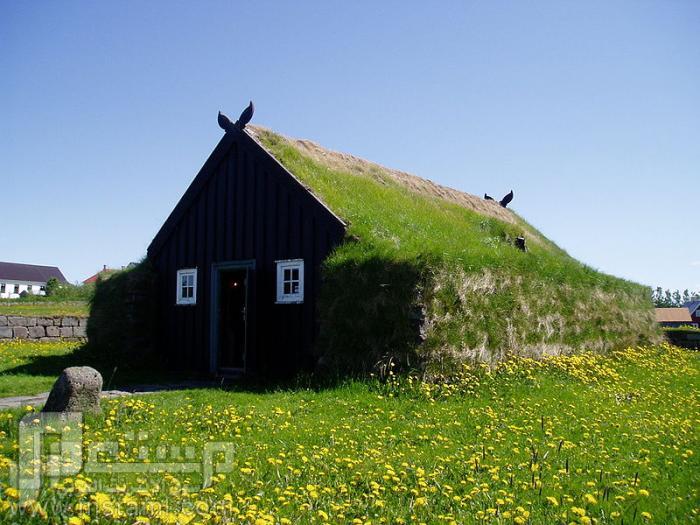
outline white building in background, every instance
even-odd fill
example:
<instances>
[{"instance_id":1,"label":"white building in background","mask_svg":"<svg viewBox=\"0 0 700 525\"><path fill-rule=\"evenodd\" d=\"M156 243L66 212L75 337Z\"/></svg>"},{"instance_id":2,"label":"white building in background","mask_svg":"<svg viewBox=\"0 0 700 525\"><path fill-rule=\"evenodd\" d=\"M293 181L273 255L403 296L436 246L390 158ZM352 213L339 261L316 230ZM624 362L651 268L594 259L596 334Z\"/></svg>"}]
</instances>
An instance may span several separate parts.
<instances>
[{"instance_id":1,"label":"white building in background","mask_svg":"<svg viewBox=\"0 0 700 525\"><path fill-rule=\"evenodd\" d=\"M58 267L26 264L5 262L0 262L0 299L10 299L19 298L23 291L36 295L45 295L45 289L47 281L52 278L56 278L60 282L66 283L66 279Z\"/></svg>"}]
</instances>

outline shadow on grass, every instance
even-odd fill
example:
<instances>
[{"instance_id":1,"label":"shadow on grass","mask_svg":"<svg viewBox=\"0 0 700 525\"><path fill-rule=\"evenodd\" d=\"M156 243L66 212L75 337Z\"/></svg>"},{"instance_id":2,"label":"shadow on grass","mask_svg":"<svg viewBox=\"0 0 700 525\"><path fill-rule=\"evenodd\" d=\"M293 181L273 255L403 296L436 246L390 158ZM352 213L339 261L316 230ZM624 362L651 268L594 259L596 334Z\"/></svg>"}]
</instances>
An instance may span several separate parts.
<instances>
[{"instance_id":1,"label":"shadow on grass","mask_svg":"<svg viewBox=\"0 0 700 525\"><path fill-rule=\"evenodd\" d=\"M185 374L172 372L159 369L154 363L145 362L139 363L135 366L124 366L100 356L88 343L77 347L72 353L60 355L39 355L26 357L28 362L3 371L3 375L15 375L19 374L40 377L53 376L57 378L65 368L76 366L90 366L99 371L103 377L103 390L124 388L135 385L157 385L167 383L178 382L188 379Z\"/></svg>"},{"instance_id":2,"label":"shadow on grass","mask_svg":"<svg viewBox=\"0 0 700 525\"><path fill-rule=\"evenodd\" d=\"M90 366L99 371L103 378L103 390L148 391L191 389L209 389L262 394L290 390L311 389L318 390L336 386L341 382L340 378L331 379L327 378L320 379L310 374L303 374L290 378L276 379L248 377L234 377L214 378L210 376L191 374L181 371L164 369L155 359L148 359L127 365L105 357L87 343L78 347L71 353L60 355L39 355L27 357L28 362L3 371L5 376L20 375L41 378L52 377L57 378L65 368L76 366Z\"/></svg>"}]
</instances>

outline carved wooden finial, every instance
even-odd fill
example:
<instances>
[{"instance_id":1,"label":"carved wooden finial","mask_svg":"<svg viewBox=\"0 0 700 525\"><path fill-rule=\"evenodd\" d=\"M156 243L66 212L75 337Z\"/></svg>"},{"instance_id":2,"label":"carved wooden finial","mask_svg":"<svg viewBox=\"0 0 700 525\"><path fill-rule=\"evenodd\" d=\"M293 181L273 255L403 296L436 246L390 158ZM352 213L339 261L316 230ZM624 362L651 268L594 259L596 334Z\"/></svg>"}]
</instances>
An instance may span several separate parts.
<instances>
[{"instance_id":1,"label":"carved wooden finial","mask_svg":"<svg viewBox=\"0 0 700 525\"><path fill-rule=\"evenodd\" d=\"M220 127L226 131L228 131L233 128L234 125L227 116L219 111L218 116L218 124Z\"/></svg>"},{"instance_id":2,"label":"carved wooden finial","mask_svg":"<svg viewBox=\"0 0 700 525\"><path fill-rule=\"evenodd\" d=\"M499 203L502 207L506 208L508 205L513 199L514 194L512 190L500 200ZM495 199L489 195L485 193L484 195L484 199L488 201L494 201Z\"/></svg>"},{"instance_id":3,"label":"carved wooden finial","mask_svg":"<svg viewBox=\"0 0 700 525\"><path fill-rule=\"evenodd\" d=\"M238 120L234 123L224 114L219 111L218 118L218 125L227 132L235 130L242 130L251 120L254 113L254 106L252 100L241 114Z\"/></svg>"},{"instance_id":4,"label":"carved wooden finial","mask_svg":"<svg viewBox=\"0 0 700 525\"><path fill-rule=\"evenodd\" d=\"M514 196L512 189L507 195L503 197L503 199L498 203L504 208L513 200L513 196Z\"/></svg>"},{"instance_id":5,"label":"carved wooden finial","mask_svg":"<svg viewBox=\"0 0 700 525\"><path fill-rule=\"evenodd\" d=\"M254 106L252 100L247 107L241 114L236 124L239 128L239 129L243 129L248 123L252 119L254 112Z\"/></svg>"}]
</instances>

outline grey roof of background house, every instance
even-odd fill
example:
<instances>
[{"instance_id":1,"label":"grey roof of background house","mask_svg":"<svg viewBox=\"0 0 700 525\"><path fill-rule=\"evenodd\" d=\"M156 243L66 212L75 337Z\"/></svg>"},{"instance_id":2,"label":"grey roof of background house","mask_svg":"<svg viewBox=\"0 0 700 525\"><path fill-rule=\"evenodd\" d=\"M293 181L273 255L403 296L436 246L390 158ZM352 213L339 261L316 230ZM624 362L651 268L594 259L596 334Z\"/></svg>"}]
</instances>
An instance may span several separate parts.
<instances>
[{"instance_id":1,"label":"grey roof of background house","mask_svg":"<svg viewBox=\"0 0 700 525\"><path fill-rule=\"evenodd\" d=\"M685 303L683 306L685 307L692 313L700 307L700 301L692 301Z\"/></svg>"},{"instance_id":2,"label":"grey roof of background house","mask_svg":"<svg viewBox=\"0 0 700 525\"><path fill-rule=\"evenodd\" d=\"M55 278L62 282L67 282L59 268L54 266L47 266L5 262L0 262L0 280L24 281L33 282L46 282L51 278Z\"/></svg>"}]
</instances>

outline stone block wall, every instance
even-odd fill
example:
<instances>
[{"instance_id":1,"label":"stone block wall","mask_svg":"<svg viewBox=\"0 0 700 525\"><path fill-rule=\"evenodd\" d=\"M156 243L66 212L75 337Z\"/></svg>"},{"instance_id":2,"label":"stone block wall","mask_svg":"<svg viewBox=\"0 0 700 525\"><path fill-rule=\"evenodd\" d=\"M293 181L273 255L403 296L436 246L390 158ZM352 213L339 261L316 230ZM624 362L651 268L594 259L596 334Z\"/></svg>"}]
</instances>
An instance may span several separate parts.
<instances>
[{"instance_id":1,"label":"stone block wall","mask_svg":"<svg viewBox=\"0 0 700 525\"><path fill-rule=\"evenodd\" d=\"M0 340L15 339L25 339L37 341L54 341L63 340L80 341L86 338L87 317L61 316L46 317L24 316L10 316L0 315Z\"/></svg>"}]
</instances>

